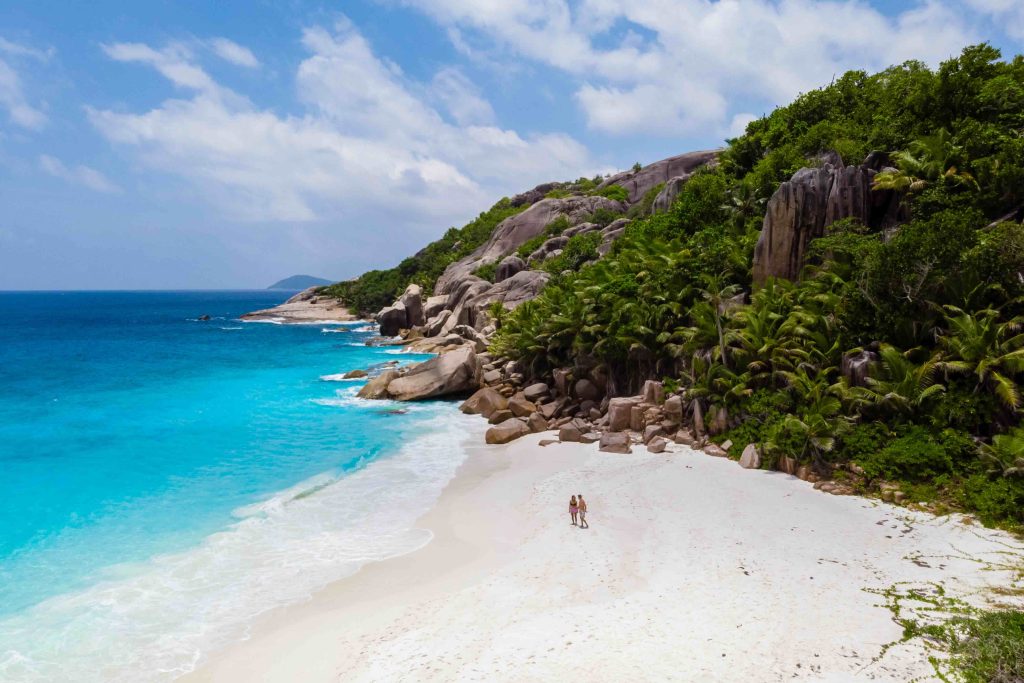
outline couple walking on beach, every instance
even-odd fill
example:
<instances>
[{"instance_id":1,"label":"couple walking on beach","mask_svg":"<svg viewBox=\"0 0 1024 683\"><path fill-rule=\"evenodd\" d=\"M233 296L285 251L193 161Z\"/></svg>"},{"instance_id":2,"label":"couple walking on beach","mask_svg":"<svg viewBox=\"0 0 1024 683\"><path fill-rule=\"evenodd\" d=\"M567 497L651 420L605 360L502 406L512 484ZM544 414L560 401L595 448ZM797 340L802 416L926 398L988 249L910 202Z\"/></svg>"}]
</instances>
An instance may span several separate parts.
<instances>
[{"instance_id":1,"label":"couple walking on beach","mask_svg":"<svg viewBox=\"0 0 1024 683\"><path fill-rule=\"evenodd\" d=\"M589 524L586 522L587 504L582 495L582 494L571 496L569 507L573 525L576 526L578 521L579 528L589 528Z\"/></svg>"}]
</instances>

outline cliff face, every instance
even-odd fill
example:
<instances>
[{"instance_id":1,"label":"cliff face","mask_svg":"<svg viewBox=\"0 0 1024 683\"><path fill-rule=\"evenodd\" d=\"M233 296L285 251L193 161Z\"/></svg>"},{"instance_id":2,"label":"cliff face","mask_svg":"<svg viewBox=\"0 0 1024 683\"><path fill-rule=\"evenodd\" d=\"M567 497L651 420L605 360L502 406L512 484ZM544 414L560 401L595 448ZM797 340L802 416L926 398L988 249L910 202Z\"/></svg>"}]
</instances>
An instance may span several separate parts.
<instances>
[{"instance_id":1,"label":"cliff face","mask_svg":"<svg viewBox=\"0 0 1024 683\"><path fill-rule=\"evenodd\" d=\"M800 169L789 181L783 182L769 200L761 233L754 252L752 273L755 283L762 283L769 277L796 279L807 260L807 250L811 241L826 234L829 225L846 218L852 218L875 230L891 228L907 218L902 198L896 192L872 190L874 176L884 168L884 155L872 154L860 165L844 166L842 160L833 153L828 156L821 167Z\"/></svg>"}]
</instances>

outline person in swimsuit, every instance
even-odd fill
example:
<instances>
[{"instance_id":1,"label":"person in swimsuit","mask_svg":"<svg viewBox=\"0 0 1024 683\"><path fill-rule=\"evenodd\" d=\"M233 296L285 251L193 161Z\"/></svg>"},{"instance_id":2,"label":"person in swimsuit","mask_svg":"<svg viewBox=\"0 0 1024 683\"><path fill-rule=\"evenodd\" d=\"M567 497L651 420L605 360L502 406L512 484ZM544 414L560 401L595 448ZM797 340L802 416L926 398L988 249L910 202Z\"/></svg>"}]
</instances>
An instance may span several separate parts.
<instances>
[{"instance_id":1,"label":"person in swimsuit","mask_svg":"<svg viewBox=\"0 0 1024 683\"><path fill-rule=\"evenodd\" d=\"M572 525L577 525L577 521L578 507L576 496L572 496L569 504L569 508L572 521Z\"/></svg>"},{"instance_id":2,"label":"person in swimsuit","mask_svg":"<svg viewBox=\"0 0 1024 683\"><path fill-rule=\"evenodd\" d=\"M589 524L586 521L587 504L583 498L582 494L578 494L578 506L579 524L580 528L589 528Z\"/></svg>"}]
</instances>

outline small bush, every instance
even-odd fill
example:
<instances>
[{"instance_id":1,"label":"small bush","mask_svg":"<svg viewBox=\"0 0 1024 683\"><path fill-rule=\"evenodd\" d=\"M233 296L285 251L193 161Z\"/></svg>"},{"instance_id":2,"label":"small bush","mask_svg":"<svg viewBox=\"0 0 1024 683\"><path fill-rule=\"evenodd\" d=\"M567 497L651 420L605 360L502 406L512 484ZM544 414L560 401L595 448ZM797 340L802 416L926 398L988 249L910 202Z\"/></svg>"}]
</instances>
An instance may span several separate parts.
<instances>
[{"instance_id":1,"label":"small bush","mask_svg":"<svg viewBox=\"0 0 1024 683\"><path fill-rule=\"evenodd\" d=\"M477 268L473 273L476 276L493 283L496 275L497 263L487 263Z\"/></svg>"},{"instance_id":2,"label":"small bush","mask_svg":"<svg viewBox=\"0 0 1024 683\"><path fill-rule=\"evenodd\" d=\"M545 198L553 198L557 199L564 198L572 196L572 193L568 189L562 188L555 188L546 193Z\"/></svg>"},{"instance_id":3,"label":"small bush","mask_svg":"<svg viewBox=\"0 0 1024 683\"><path fill-rule=\"evenodd\" d=\"M957 500L963 507L976 513L984 524L993 525L1003 521L1024 522L1024 485L1017 478L993 477L987 474L978 473L970 476L964 481Z\"/></svg>"},{"instance_id":4,"label":"small bush","mask_svg":"<svg viewBox=\"0 0 1024 683\"><path fill-rule=\"evenodd\" d=\"M596 249L603 237L597 231L571 237L560 255L546 260L541 266L543 270L552 274L557 274L567 270L577 271L584 263L599 258Z\"/></svg>"},{"instance_id":5,"label":"small bush","mask_svg":"<svg viewBox=\"0 0 1024 683\"><path fill-rule=\"evenodd\" d=\"M617 184L613 184L594 191L592 195L605 197L615 201L624 202L628 201L629 195L627 189Z\"/></svg>"},{"instance_id":6,"label":"small bush","mask_svg":"<svg viewBox=\"0 0 1024 683\"><path fill-rule=\"evenodd\" d=\"M605 208L599 208L587 218L585 222L591 222L601 227L605 227L622 216L622 213Z\"/></svg>"},{"instance_id":7,"label":"small bush","mask_svg":"<svg viewBox=\"0 0 1024 683\"><path fill-rule=\"evenodd\" d=\"M953 457L949 450L924 428L915 426L908 429L906 433L879 451L861 456L857 461L869 477L912 481L924 481L949 472L953 469Z\"/></svg>"}]
</instances>

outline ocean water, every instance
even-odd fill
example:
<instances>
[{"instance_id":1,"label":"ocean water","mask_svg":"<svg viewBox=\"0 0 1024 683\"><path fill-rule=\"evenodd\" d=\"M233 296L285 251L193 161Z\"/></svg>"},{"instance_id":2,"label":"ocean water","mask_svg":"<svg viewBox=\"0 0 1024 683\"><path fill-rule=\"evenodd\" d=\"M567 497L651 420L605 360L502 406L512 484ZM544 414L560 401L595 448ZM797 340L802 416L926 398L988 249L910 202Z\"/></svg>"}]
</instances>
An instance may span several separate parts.
<instances>
[{"instance_id":1,"label":"ocean water","mask_svg":"<svg viewBox=\"0 0 1024 683\"><path fill-rule=\"evenodd\" d=\"M364 345L374 330L365 324L282 325L239 322L239 314L279 303L287 294L260 292L138 292L0 293L0 681L163 681L189 671L209 652L242 636L253 617L270 608L303 599L327 583L352 573L366 562L413 550L429 541L429 532L415 528L415 520L431 506L464 457L460 444L480 425L441 402L407 405L354 399L361 382L340 379L347 370L418 361L424 357Z\"/></svg>"}]
</instances>

